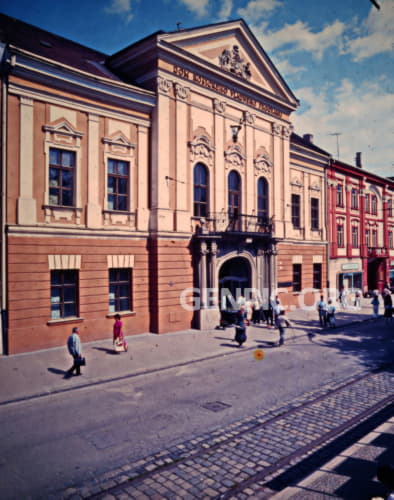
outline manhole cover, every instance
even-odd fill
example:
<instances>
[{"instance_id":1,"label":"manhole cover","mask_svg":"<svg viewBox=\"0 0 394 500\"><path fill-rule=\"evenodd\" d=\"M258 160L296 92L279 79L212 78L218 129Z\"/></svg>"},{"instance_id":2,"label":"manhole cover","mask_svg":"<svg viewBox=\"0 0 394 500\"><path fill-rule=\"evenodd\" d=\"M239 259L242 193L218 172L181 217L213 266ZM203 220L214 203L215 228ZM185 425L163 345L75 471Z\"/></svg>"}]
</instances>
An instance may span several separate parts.
<instances>
[{"instance_id":1,"label":"manhole cover","mask_svg":"<svg viewBox=\"0 0 394 500\"><path fill-rule=\"evenodd\" d=\"M222 411L226 409L227 408L231 407L231 405L218 401L214 401L216 402L208 402L202 405L202 407L211 411L216 412Z\"/></svg>"}]
</instances>

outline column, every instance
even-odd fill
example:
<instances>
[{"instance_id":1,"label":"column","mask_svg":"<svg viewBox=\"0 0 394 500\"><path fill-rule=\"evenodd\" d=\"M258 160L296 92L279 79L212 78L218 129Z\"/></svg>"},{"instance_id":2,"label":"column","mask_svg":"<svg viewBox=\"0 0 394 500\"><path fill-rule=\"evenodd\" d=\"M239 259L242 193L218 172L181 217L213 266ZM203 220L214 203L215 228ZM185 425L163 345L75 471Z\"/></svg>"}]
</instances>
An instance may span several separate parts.
<instances>
[{"instance_id":1,"label":"column","mask_svg":"<svg viewBox=\"0 0 394 500\"><path fill-rule=\"evenodd\" d=\"M257 214L257 192L256 179L254 169L254 131L253 127L255 120L255 116L249 112L244 112L245 132L245 154L246 158L245 181L245 186L243 186L243 198L245 199L244 208L246 214L250 215L256 212Z\"/></svg>"},{"instance_id":2,"label":"column","mask_svg":"<svg viewBox=\"0 0 394 500\"><path fill-rule=\"evenodd\" d=\"M34 224L37 222L36 209L36 201L33 197L33 135L34 117L33 100L25 97L20 97L20 158L19 181L19 197L17 203L17 220L19 224Z\"/></svg>"},{"instance_id":3,"label":"column","mask_svg":"<svg viewBox=\"0 0 394 500\"><path fill-rule=\"evenodd\" d=\"M99 173L99 116L90 113L88 116L88 180L87 187L88 191L87 210L87 226L90 228L98 228L102 226L102 210L99 203L99 182L100 178Z\"/></svg>"},{"instance_id":4,"label":"column","mask_svg":"<svg viewBox=\"0 0 394 500\"><path fill-rule=\"evenodd\" d=\"M176 111L176 127L175 131L176 137L175 145L176 149L176 174L175 189L176 193L175 206L175 231L190 231L190 225L191 203L190 196L191 192L188 180L188 171L189 161L187 152L188 132L188 106L187 101L190 95L190 89L178 83L175 83Z\"/></svg>"},{"instance_id":5,"label":"column","mask_svg":"<svg viewBox=\"0 0 394 500\"><path fill-rule=\"evenodd\" d=\"M214 110L214 120L215 164L214 175L212 179L210 179L210 200L212 201L210 211L213 212L219 212L223 210L227 214L227 183L224 165L224 129L225 123L224 114L226 107L226 103L214 98L213 104Z\"/></svg>"},{"instance_id":6,"label":"column","mask_svg":"<svg viewBox=\"0 0 394 500\"><path fill-rule=\"evenodd\" d=\"M207 243L203 240L200 245L200 270L199 268L200 274L200 284L199 282L200 290L200 308L205 310L207 303L206 297L207 279L207 259L206 257L208 252Z\"/></svg>"},{"instance_id":7,"label":"column","mask_svg":"<svg viewBox=\"0 0 394 500\"><path fill-rule=\"evenodd\" d=\"M137 184L136 207L137 215L136 226L139 231L147 231L149 227L148 193L149 187L148 183L149 175L148 171L149 159L149 131L147 127L139 125L137 131L137 146L138 150L137 165L136 164L138 181Z\"/></svg>"},{"instance_id":8,"label":"column","mask_svg":"<svg viewBox=\"0 0 394 500\"><path fill-rule=\"evenodd\" d=\"M210 271L210 275L211 279L210 286L214 291L213 294L214 292L212 303L213 307L218 305L218 292L219 294L218 285L217 274L216 270L217 266L217 243L213 241L211 244L211 250Z\"/></svg>"}]
</instances>

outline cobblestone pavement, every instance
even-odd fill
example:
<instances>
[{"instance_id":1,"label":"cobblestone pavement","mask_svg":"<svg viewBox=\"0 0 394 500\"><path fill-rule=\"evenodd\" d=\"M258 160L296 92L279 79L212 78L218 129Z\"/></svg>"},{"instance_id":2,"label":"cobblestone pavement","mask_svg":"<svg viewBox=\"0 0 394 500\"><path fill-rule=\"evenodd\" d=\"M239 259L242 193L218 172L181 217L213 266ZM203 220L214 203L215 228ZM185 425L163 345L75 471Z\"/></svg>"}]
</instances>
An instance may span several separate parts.
<instances>
[{"instance_id":1,"label":"cobblestone pavement","mask_svg":"<svg viewBox=\"0 0 394 500\"><path fill-rule=\"evenodd\" d=\"M394 373L389 369L371 372L361 371L344 380L332 380L326 385L281 405L186 441L139 461L125 465L79 487L73 487L52 498L75 499L94 497L101 500L120 499L223 499L270 498L273 493L272 486L277 478L276 489L280 489L280 478L284 476L287 470L298 473L306 466L306 459L336 439L380 411L386 411L393 404ZM212 406L213 411L220 411L220 403ZM298 463L301 470L296 471Z\"/></svg>"}]
</instances>

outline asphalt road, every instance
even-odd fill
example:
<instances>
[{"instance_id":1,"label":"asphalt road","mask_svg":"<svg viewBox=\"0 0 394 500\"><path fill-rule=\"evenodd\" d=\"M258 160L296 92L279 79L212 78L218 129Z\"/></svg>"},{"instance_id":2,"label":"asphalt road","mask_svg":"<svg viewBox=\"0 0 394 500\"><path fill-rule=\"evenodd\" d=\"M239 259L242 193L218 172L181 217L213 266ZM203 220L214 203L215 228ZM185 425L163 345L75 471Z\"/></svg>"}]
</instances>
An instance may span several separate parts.
<instances>
[{"instance_id":1,"label":"asphalt road","mask_svg":"<svg viewBox=\"0 0 394 500\"><path fill-rule=\"evenodd\" d=\"M294 338L289 328L286 346L279 348L266 344L255 344L264 349L265 357L262 361L255 361L252 349L239 349L239 354L165 370L152 374L9 405L0 408L0 434L1 446L0 469L0 490L2 499L45 498L55 492L127 463L159 451L185 439L237 420L310 391L332 379L340 379L357 372L362 372L377 364L391 362L394 352L393 325L386 325L382 319L377 329L376 323L368 323L327 332L311 337ZM214 412L205 408L206 403L219 401L227 405L224 411ZM232 331L217 331L224 344L232 344Z\"/></svg>"}]
</instances>

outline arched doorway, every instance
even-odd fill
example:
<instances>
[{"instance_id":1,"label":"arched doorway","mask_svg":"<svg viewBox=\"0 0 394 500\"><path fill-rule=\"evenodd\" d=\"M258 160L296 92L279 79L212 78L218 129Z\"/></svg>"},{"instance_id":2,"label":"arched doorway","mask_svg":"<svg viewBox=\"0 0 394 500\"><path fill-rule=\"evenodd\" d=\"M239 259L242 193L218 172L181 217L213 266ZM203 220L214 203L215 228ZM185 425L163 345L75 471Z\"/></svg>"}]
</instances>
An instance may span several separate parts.
<instances>
[{"instance_id":1,"label":"arched doorway","mask_svg":"<svg viewBox=\"0 0 394 500\"><path fill-rule=\"evenodd\" d=\"M245 290L250 289L252 285L251 280L251 266L247 259L242 257L235 257L224 262L219 271L219 289L220 305L221 309L232 309L239 295L245 296ZM232 300L226 299L229 294L232 298Z\"/></svg>"}]
</instances>

